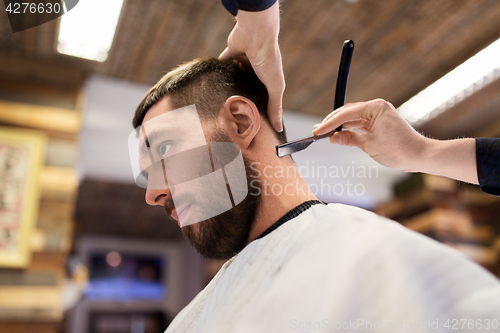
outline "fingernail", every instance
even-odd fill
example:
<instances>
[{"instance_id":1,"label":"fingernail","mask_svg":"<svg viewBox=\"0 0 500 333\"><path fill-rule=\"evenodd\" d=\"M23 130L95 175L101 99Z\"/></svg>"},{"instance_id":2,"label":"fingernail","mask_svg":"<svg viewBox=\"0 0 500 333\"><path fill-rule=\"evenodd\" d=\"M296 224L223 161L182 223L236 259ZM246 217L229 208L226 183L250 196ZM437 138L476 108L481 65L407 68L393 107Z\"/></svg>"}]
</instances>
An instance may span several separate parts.
<instances>
[{"instance_id":1,"label":"fingernail","mask_svg":"<svg viewBox=\"0 0 500 333\"><path fill-rule=\"evenodd\" d=\"M320 127L321 129L321 125L323 124L318 124L314 125L313 131L317 131Z\"/></svg>"},{"instance_id":2,"label":"fingernail","mask_svg":"<svg viewBox=\"0 0 500 333\"><path fill-rule=\"evenodd\" d=\"M280 133L283 131L283 126L281 121L277 121L273 124L275 129L275 130Z\"/></svg>"}]
</instances>

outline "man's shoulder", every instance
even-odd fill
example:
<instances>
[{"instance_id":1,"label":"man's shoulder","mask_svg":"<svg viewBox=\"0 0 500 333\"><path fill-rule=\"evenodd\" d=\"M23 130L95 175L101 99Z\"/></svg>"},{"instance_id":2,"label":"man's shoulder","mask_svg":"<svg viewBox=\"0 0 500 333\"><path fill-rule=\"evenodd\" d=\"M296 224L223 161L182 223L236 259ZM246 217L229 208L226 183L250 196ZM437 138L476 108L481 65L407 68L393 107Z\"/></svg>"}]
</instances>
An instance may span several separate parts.
<instances>
[{"instance_id":1,"label":"man's shoulder","mask_svg":"<svg viewBox=\"0 0 500 333\"><path fill-rule=\"evenodd\" d=\"M219 271L205 287L205 288L198 293L175 317L169 325L165 333L174 332L195 332L200 314L211 292L219 279L232 260L231 258L230 260L226 261Z\"/></svg>"},{"instance_id":2,"label":"man's shoulder","mask_svg":"<svg viewBox=\"0 0 500 333\"><path fill-rule=\"evenodd\" d=\"M387 232L400 232L405 233L409 230L397 222L376 214L365 209L354 206L343 204L331 203L329 204L313 206L309 215L304 217L304 221L314 233L324 233L325 237L332 236L337 234L348 233L360 234L371 233L375 237Z\"/></svg>"},{"instance_id":3,"label":"man's shoulder","mask_svg":"<svg viewBox=\"0 0 500 333\"><path fill-rule=\"evenodd\" d=\"M312 216L308 224L309 232L302 230L303 242L307 244L320 244L329 260L336 256L349 256L351 260L362 262L394 262L409 268L416 268L430 270L433 263L443 262L456 267L485 275L488 281L492 275L460 252L427 236L409 229L397 222L358 207L340 204L328 204L311 211ZM431 269L439 270L438 264Z\"/></svg>"},{"instance_id":4,"label":"man's shoulder","mask_svg":"<svg viewBox=\"0 0 500 333\"><path fill-rule=\"evenodd\" d=\"M311 210L314 212L316 217L323 221L328 221L332 222L339 221L342 219L349 219L351 223L370 223L374 221L381 222L389 222L393 223L394 221L382 216L378 215L375 213L366 209L351 205L338 203L327 203L320 205L314 205Z\"/></svg>"},{"instance_id":5,"label":"man's shoulder","mask_svg":"<svg viewBox=\"0 0 500 333\"><path fill-rule=\"evenodd\" d=\"M302 221L295 221L294 225L289 226L291 236L281 243L287 246L287 262L283 262L283 267L288 266L286 280L299 271L310 280L327 289L336 281L351 281L354 276L371 277L373 285L379 283L379 287L390 289L391 285L384 282L388 278L418 288L418 284L428 281L448 287L458 294L465 295L490 285L498 292L500 287L499 282L493 275L458 251L429 237L413 231L394 221L357 207L338 204L316 205Z\"/></svg>"},{"instance_id":6,"label":"man's shoulder","mask_svg":"<svg viewBox=\"0 0 500 333\"><path fill-rule=\"evenodd\" d=\"M290 228L297 229L296 234L302 245L298 244L300 248L316 247L329 254L330 258L336 253L347 254L354 260L364 258L390 260L399 259L407 265L415 265L437 257L469 262L475 265L461 253L429 237L411 230L397 222L358 207L341 204L329 204L325 205L317 205L312 208L310 214L301 221L297 220Z\"/></svg>"},{"instance_id":7,"label":"man's shoulder","mask_svg":"<svg viewBox=\"0 0 500 333\"><path fill-rule=\"evenodd\" d=\"M412 237L415 233L395 221L386 218L364 209L357 207L343 204L332 203L328 204L318 204L314 205L293 219L284 224L271 233L255 244L256 247L276 247L284 244L292 250L301 251L303 247L308 248L314 245L322 248L326 251L331 251L339 248L354 246L358 240L365 238L370 239L358 249L357 254L364 249L369 249L370 245L385 240L389 237L403 238Z\"/></svg>"}]
</instances>

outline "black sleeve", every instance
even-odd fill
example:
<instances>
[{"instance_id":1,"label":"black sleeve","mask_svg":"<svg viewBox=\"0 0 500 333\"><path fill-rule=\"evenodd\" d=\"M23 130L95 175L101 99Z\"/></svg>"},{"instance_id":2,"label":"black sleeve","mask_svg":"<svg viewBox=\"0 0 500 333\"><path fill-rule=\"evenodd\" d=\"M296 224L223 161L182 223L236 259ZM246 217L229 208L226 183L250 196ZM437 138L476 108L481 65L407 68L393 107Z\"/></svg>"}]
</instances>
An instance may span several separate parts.
<instances>
[{"instance_id":1,"label":"black sleeve","mask_svg":"<svg viewBox=\"0 0 500 333\"><path fill-rule=\"evenodd\" d=\"M267 9L273 5L277 0L221 0L224 7L234 16L236 16L239 9L246 11L261 11Z\"/></svg>"},{"instance_id":2,"label":"black sleeve","mask_svg":"<svg viewBox=\"0 0 500 333\"><path fill-rule=\"evenodd\" d=\"M482 191L489 194L499 196L500 194L500 139L488 138L476 138L476 160L479 184Z\"/></svg>"}]
</instances>

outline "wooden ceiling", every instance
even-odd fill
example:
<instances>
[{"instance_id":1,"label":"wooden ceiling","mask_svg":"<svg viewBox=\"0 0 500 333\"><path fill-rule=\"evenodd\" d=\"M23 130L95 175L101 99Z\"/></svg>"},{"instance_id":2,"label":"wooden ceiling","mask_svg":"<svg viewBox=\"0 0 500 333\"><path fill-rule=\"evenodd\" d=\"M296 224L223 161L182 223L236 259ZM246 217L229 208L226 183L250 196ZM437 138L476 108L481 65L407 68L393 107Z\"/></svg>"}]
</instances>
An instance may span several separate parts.
<instances>
[{"instance_id":1,"label":"wooden ceiling","mask_svg":"<svg viewBox=\"0 0 500 333\"><path fill-rule=\"evenodd\" d=\"M313 1L283 0L280 42L287 85L284 100L284 108L324 116L331 111L342 42L346 39L353 39L356 45L347 92L347 102L366 100L381 97L398 106L496 39L500 38L500 2L496 0L448 0L432 1L410 0L317 0ZM93 73L144 83L153 84L168 70L184 61L207 55L217 56L225 47L227 37L234 24L233 18L222 6L219 0L126 0L109 59L102 64L61 55L55 51L58 20L15 34L11 32L5 11L0 12L0 82L39 82L63 89L81 84L86 74ZM478 117L488 124L497 116L493 110L500 105L497 99L482 108L472 105L474 110L457 108L449 112L445 122L435 120L421 128L433 136L446 137L477 133L466 127L469 117L485 114L490 118ZM496 84L488 96L500 95L500 85ZM466 126L461 132L455 129L457 120Z\"/></svg>"}]
</instances>

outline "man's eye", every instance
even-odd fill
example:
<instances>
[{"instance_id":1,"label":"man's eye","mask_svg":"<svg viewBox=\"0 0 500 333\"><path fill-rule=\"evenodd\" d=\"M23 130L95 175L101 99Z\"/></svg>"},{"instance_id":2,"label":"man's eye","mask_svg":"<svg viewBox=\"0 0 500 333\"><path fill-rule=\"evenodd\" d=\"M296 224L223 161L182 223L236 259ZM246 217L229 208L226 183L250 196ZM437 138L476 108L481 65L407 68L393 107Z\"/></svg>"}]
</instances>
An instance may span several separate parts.
<instances>
[{"instance_id":1,"label":"man's eye","mask_svg":"<svg viewBox=\"0 0 500 333\"><path fill-rule=\"evenodd\" d=\"M172 145L167 144L163 144L159 147L159 151L162 158L165 158L165 156L167 153L171 146Z\"/></svg>"}]
</instances>

